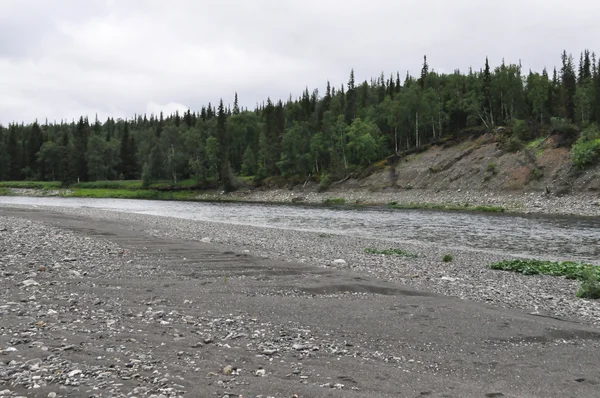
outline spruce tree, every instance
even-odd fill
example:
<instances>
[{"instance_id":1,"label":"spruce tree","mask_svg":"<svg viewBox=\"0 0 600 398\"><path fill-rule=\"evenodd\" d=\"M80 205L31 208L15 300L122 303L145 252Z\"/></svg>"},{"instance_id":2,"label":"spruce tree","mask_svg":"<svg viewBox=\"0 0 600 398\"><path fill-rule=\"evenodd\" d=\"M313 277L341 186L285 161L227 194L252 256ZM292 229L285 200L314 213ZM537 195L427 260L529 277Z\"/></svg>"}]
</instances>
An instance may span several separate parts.
<instances>
[{"instance_id":1,"label":"spruce tree","mask_svg":"<svg viewBox=\"0 0 600 398\"><path fill-rule=\"evenodd\" d=\"M565 117L571 121L575 121L575 96L577 88L577 81L574 69L573 60L571 55L567 55L566 50L562 53L562 67L561 71L562 85L562 103Z\"/></svg>"},{"instance_id":2,"label":"spruce tree","mask_svg":"<svg viewBox=\"0 0 600 398\"><path fill-rule=\"evenodd\" d=\"M351 69L346 95L346 121L349 125L353 121L356 116L356 95L355 80L354 71L355 70Z\"/></svg>"},{"instance_id":3,"label":"spruce tree","mask_svg":"<svg viewBox=\"0 0 600 398\"><path fill-rule=\"evenodd\" d=\"M222 99L221 99L219 103L217 117L217 136L220 146L220 169L219 176L225 192L229 192L234 190L234 186L231 177L230 173L229 150L229 138L227 132L227 115L226 115Z\"/></svg>"}]
</instances>

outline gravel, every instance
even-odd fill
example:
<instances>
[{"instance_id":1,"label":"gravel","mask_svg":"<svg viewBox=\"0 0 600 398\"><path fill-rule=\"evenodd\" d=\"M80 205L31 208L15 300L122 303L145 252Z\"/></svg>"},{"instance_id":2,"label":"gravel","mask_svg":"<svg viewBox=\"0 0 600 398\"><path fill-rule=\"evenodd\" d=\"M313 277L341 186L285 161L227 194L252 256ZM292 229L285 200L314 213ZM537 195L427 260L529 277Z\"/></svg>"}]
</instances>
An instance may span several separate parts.
<instances>
[{"instance_id":1,"label":"gravel","mask_svg":"<svg viewBox=\"0 0 600 398\"><path fill-rule=\"evenodd\" d=\"M0 275L3 287L0 301L0 397L34 396L45 397L182 397L191 389L184 372L203 372L218 397L244 396L236 392L247 383L244 378L266 379L279 372L302 383L333 391L360 390L353 383L330 380L308 369L301 362L319 355L329 355L333 360L346 357L403 364L409 368L425 365L417 359L393 356L393 347L376 350L360 349L340 336L319 336L299 323L266 322L232 309L228 316L192 310L197 304L192 296L167 310L161 308L166 304L160 297L141 297L135 307L123 305L121 285L110 286L110 279L124 280L166 276L179 277L175 270L141 252L130 252L108 238L90 237L44 223L0 216ZM574 319L595 326L600 325L600 302L575 298L578 282L550 276L529 276L490 270L487 264L511 257L479 252L453 250L453 262L444 263L441 259L448 250L437 248L434 242L405 243L401 248L419 255L414 259L363 253L365 248L388 249L390 242L343 236L186 220L92 209L50 208L68 216L137 223L144 226L142 233L163 238L217 243L256 256L315 265L327 269L344 269L385 281L405 284L423 290L488 303L505 308L519 308L541 316ZM207 373L203 347L246 350L262 360L263 365L245 365L225 356L212 361ZM148 327L162 330L163 341L151 340L134 333ZM164 347L165 342L185 340L185 348L173 353ZM350 300L370 292L333 292L332 296ZM282 292L276 289L264 294L310 296L310 292L298 290Z\"/></svg>"}]
</instances>

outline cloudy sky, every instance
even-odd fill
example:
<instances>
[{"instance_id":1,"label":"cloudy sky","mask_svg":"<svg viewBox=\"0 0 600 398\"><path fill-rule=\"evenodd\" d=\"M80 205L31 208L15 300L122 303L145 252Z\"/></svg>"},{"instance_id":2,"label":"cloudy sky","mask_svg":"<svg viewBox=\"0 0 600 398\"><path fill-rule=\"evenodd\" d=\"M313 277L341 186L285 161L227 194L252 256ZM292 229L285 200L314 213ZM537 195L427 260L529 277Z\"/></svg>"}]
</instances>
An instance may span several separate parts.
<instances>
[{"instance_id":1,"label":"cloudy sky","mask_svg":"<svg viewBox=\"0 0 600 398\"><path fill-rule=\"evenodd\" d=\"M361 81L384 72L418 73L425 53L431 67L439 71L465 70L471 65L478 70L488 55L492 64L522 61L524 67L536 70L556 65L564 48L577 58L581 50L599 45L598 22L600 2L592 0L362 0L169 0L0 0L0 122L72 119L80 115L130 117L137 113L172 112L176 109L196 109L210 101L214 104L222 97L226 103L232 103L234 91L238 92L241 105L251 107L269 96L276 99L299 95L306 86L323 90L328 79L336 86L347 81L350 69L354 67L357 80Z\"/></svg>"}]
</instances>

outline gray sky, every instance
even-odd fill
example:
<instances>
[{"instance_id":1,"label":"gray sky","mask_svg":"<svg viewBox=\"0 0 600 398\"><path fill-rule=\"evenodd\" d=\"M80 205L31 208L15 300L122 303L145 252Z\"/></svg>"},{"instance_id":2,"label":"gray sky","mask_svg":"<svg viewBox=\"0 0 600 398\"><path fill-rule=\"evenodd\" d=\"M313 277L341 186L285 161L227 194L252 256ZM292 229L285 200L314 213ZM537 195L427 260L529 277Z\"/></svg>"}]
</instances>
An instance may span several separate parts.
<instances>
[{"instance_id":1,"label":"gray sky","mask_svg":"<svg viewBox=\"0 0 600 398\"><path fill-rule=\"evenodd\" d=\"M599 43L598 20L600 2L589 0L364 0L222 0L216 1L186 0L0 0L0 122L71 119L83 114L131 118L134 113L171 112L189 107L195 110L210 101L214 104L222 97L226 103L232 103L234 91L238 92L241 105L251 107L269 96L274 99L299 96L306 86L323 91L327 80L337 87L347 81L350 69L354 67L357 81L397 71L404 77L407 70L417 75L425 53L431 68L439 71L466 70L470 65L479 70L488 54L492 67L502 62L522 62L524 68L538 70L559 64L561 51L566 48L578 60L580 51Z\"/></svg>"}]
</instances>

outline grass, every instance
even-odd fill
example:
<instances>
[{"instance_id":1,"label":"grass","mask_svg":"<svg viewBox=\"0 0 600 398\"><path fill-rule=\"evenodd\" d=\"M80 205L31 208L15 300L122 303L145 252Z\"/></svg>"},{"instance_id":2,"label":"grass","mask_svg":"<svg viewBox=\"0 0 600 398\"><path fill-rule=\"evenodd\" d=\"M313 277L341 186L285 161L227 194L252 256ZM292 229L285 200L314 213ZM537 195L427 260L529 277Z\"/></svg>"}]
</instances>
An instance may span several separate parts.
<instances>
[{"instance_id":1,"label":"grass","mask_svg":"<svg viewBox=\"0 0 600 398\"><path fill-rule=\"evenodd\" d=\"M519 260L507 260L494 263L490 265L491 269L517 272L526 275L536 275L538 274L556 276L563 276L569 279L573 279L584 280L587 272L591 272L595 274L595 279L600 280L600 267L588 264L569 261L561 262L546 261L534 259Z\"/></svg>"},{"instance_id":2,"label":"grass","mask_svg":"<svg viewBox=\"0 0 600 398\"><path fill-rule=\"evenodd\" d=\"M401 249L386 249L382 250L371 248L367 248L363 251L368 254L372 254L385 255L401 257L414 258L418 257L418 255L414 253Z\"/></svg>"},{"instance_id":3,"label":"grass","mask_svg":"<svg viewBox=\"0 0 600 398\"><path fill-rule=\"evenodd\" d=\"M0 187L0 196L10 196L11 194L10 188Z\"/></svg>"},{"instance_id":4,"label":"grass","mask_svg":"<svg viewBox=\"0 0 600 398\"><path fill-rule=\"evenodd\" d=\"M67 197L90 198L105 198L128 199L164 200L194 200L195 194L190 192L182 191L166 192L154 190L145 190L141 189L137 190L123 189L92 189L76 188L60 195Z\"/></svg>"},{"instance_id":5,"label":"grass","mask_svg":"<svg viewBox=\"0 0 600 398\"><path fill-rule=\"evenodd\" d=\"M453 260L453 255L451 254L446 254L442 257L442 261L448 263L448 262L452 262Z\"/></svg>"},{"instance_id":6,"label":"grass","mask_svg":"<svg viewBox=\"0 0 600 398\"><path fill-rule=\"evenodd\" d=\"M503 207L495 206L488 206L482 205L476 206L472 206L468 204L461 205L455 204L446 204L424 203L418 203L412 202L408 203L388 202L388 208L393 209L427 209L438 210L461 211L474 211L481 212L498 213L506 211Z\"/></svg>"},{"instance_id":7,"label":"grass","mask_svg":"<svg viewBox=\"0 0 600 398\"><path fill-rule=\"evenodd\" d=\"M6 188L29 189L47 189L45 190L59 189L63 186L61 182L29 181L0 181L0 188Z\"/></svg>"},{"instance_id":8,"label":"grass","mask_svg":"<svg viewBox=\"0 0 600 398\"><path fill-rule=\"evenodd\" d=\"M139 190L144 188L141 180L114 180L112 181L99 181L79 183L71 185L72 188L85 189L102 189L125 190ZM193 179L188 179L174 183L171 181L158 181L150 184L147 190L189 190L197 188L197 182Z\"/></svg>"},{"instance_id":9,"label":"grass","mask_svg":"<svg viewBox=\"0 0 600 398\"><path fill-rule=\"evenodd\" d=\"M323 203L326 205L344 205L345 203L345 199L343 198L326 198Z\"/></svg>"},{"instance_id":10,"label":"grass","mask_svg":"<svg viewBox=\"0 0 600 398\"><path fill-rule=\"evenodd\" d=\"M576 295L580 298L596 299L600 299L600 283L598 275L598 268L594 269L594 268L589 267L584 270L582 283Z\"/></svg>"},{"instance_id":11,"label":"grass","mask_svg":"<svg viewBox=\"0 0 600 398\"><path fill-rule=\"evenodd\" d=\"M526 148L530 150L533 150L537 148L542 142L545 138L544 137L540 137L536 139L528 143L527 142Z\"/></svg>"},{"instance_id":12,"label":"grass","mask_svg":"<svg viewBox=\"0 0 600 398\"><path fill-rule=\"evenodd\" d=\"M486 170L488 172L495 175L498 173L497 170L497 164L493 162L489 162L487 165Z\"/></svg>"}]
</instances>

